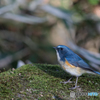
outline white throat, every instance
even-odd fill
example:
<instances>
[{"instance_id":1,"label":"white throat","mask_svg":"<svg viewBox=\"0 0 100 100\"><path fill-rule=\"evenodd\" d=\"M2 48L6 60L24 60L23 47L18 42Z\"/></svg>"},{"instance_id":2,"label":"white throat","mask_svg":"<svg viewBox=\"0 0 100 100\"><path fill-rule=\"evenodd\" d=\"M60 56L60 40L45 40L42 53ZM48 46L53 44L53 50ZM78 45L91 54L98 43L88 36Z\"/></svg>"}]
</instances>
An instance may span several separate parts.
<instances>
[{"instance_id":1,"label":"white throat","mask_svg":"<svg viewBox=\"0 0 100 100\"><path fill-rule=\"evenodd\" d=\"M60 57L58 51L56 49L57 57L58 61L60 61Z\"/></svg>"},{"instance_id":2,"label":"white throat","mask_svg":"<svg viewBox=\"0 0 100 100\"><path fill-rule=\"evenodd\" d=\"M57 57L58 61L60 65L64 65L64 62L60 60L60 57L58 51L56 49Z\"/></svg>"}]
</instances>

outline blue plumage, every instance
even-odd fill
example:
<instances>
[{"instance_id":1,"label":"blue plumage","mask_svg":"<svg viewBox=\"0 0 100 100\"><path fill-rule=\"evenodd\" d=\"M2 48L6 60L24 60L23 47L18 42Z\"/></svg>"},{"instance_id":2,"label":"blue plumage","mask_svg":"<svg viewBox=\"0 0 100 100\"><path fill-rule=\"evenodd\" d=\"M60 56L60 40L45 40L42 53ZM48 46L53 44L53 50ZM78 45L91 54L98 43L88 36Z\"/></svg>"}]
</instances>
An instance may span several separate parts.
<instances>
[{"instance_id":1,"label":"blue plumage","mask_svg":"<svg viewBox=\"0 0 100 100\"><path fill-rule=\"evenodd\" d=\"M100 72L98 72L94 70L80 57L76 54L69 48L67 46L61 45L56 46L58 47L53 47L56 49L58 61L59 62L61 66L64 70L72 75L76 76L77 78L75 86L73 89L77 87L77 85L78 77L82 75L84 73L89 73L87 72L99 74L100 76Z\"/></svg>"},{"instance_id":2,"label":"blue plumage","mask_svg":"<svg viewBox=\"0 0 100 100\"><path fill-rule=\"evenodd\" d=\"M94 71L95 73L100 75L100 72Z\"/></svg>"},{"instance_id":3,"label":"blue plumage","mask_svg":"<svg viewBox=\"0 0 100 100\"><path fill-rule=\"evenodd\" d=\"M60 60L65 62L65 59L71 64L77 67L79 67L85 70L91 71L97 74L99 73L98 71L98 73L91 68L85 61L76 54L69 48L68 47L63 45L59 45L58 47L57 45L58 49L59 55L61 59ZM60 49L63 48L63 50Z\"/></svg>"}]
</instances>

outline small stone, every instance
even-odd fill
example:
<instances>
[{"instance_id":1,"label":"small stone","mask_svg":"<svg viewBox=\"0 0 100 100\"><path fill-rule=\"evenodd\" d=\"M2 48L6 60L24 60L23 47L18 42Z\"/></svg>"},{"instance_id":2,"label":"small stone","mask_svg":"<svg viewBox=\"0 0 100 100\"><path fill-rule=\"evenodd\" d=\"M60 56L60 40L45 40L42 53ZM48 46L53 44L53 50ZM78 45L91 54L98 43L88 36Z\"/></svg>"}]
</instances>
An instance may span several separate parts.
<instances>
[{"instance_id":1,"label":"small stone","mask_svg":"<svg viewBox=\"0 0 100 100\"><path fill-rule=\"evenodd\" d=\"M21 75L21 73L18 74Z\"/></svg>"}]
</instances>

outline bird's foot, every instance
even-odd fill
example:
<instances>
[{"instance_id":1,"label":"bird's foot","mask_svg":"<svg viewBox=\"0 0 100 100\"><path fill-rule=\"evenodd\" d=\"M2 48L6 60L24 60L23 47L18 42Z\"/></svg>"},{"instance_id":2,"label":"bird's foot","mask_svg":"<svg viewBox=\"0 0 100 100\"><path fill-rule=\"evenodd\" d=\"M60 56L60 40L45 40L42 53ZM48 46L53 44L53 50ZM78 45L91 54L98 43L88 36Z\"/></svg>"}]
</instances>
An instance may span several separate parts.
<instances>
[{"instance_id":1,"label":"bird's foot","mask_svg":"<svg viewBox=\"0 0 100 100\"><path fill-rule=\"evenodd\" d=\"M79 87L80 86L77 86L73 87L68 89L75 89Z\"/></svg>"},{"instance_id":2,"label":"bird's foot","mask_svg":"<svg viewBox=\"0 0 100 100\"><path fill-rule=\"evenodd\" d=\"M61 83L65 83L63 84L70 83L74 83L74 81L68 81L70 80L63 82L59 82Z\"/></svg>"}]
</instances>

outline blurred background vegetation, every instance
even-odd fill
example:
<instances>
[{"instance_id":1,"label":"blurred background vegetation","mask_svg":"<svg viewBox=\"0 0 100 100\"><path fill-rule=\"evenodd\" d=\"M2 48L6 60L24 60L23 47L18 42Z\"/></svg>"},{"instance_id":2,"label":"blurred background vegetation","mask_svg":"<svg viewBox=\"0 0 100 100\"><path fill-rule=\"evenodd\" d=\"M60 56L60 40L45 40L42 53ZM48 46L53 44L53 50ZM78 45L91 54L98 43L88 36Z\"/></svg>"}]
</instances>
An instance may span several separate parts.
<instances>
[{"instance_id":1,"label":"blurred background vegetation","mask_svg":"<svg viewBox=\"0 0 100 100\"><path fill-rule=\"evenodd\" d=\"M65 45L69 47L75 52L81 56L88 64L96 70L100 70L100 1L98 0L0 0L0 70L2 71L7 70L10 68L17 68L24 64L31 63L47 63L56 64L57 62L55 51L52 47L54 46L61 45Z\"/></svg>"}]
</instances>

